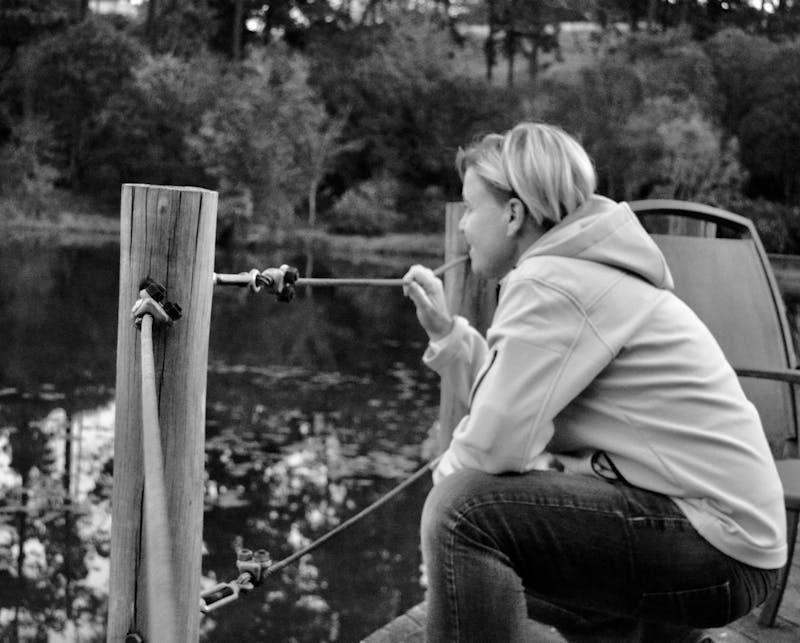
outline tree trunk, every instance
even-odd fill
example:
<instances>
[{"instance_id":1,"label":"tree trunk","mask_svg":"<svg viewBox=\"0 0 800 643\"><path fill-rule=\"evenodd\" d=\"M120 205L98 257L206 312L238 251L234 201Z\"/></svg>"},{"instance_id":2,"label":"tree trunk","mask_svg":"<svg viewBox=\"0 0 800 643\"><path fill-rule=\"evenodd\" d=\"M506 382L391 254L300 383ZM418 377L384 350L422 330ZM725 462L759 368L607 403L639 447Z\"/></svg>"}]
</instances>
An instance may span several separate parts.
<instances>
[{"instance_id":1,"label":"tree trunk","mask_svg":"<svg viewBox=\"0 0 800 643\"><path fill-rule=\"evenodd\" d=\"M233 60L238 61L242 59L242 31L244 15L244 8L243 4L244 0L234 0L234 12L233 23L232 40L231 55Z\"/></svg>"},{"instance_id":2,"label":"tree trunk","mask_svg":"<svg viewBox=\"0 0 800 643\"><path fill-rule=\"evenodd\" d=\"M496 55L494 38L495 32L495 9L494 0L488 0L488 24L489 30L487 38L484 44L484 49L486 65L486 76L487 82L491 83L493 79L493 69L496 59Z\"/></svg>"},{"instance_id":3,"label":"tree trunk","mask_svg":"<svg viewBox=\"0 0 800 643\"><path fill-rule=\"evenodd\" d=\"M516 50L516 40L517 36L515 32L509 29L506 33L505 40L505 46L508 65L507 70L507 85L510 89L514 84L514 70Z\"/></svg>"},{"instance_id":4,"label":"tree trunk","mask_svg":"<svg viewBox=\"0 0 800 643\"><path fill-rule=\"evenodd\" d=\"M80 178L80 165L81 151L83 146L84 130L82 123L80 121L76 121L73 127L73 135L69 152L68 183L72 189L78 189Z\"/></svg>"},{"instance_id":5,"label":"tree trunk","mask_svg":"<svg viewBox=\"0 0 800 643\"><path fill-rule=\"evenodd\" d=\"M655 31L655 25L659 0L649 0L648 7L648 15L647 17L648 31L652 32Z\"/></svg>"},{"instance_id":6,"label":"tree trunk","mask_svg":"<svg viewBox=\"0 0 800 643\"><path fill-rule=\"evenodd\" d=\"M158 0L149 0L148 3L145 27L145 39L148 44L151 53L155 53L157 42L155 30L158 7Z\"/></svg>"},{"instance_id":7,"label":"tree trunk","mask_svg":"<svg viewBox=\"0 0 800 643\"><path fill-rule=\"evenodd\" d=\"M531 51L528 58L528 73L530 81L535 81L538 74L538 55L539 45L537 36L533 36L531 39Z\"/></svg>"},{"instance_id":8,"label":"tree trunk","mask_svg":"<svg viewBox=\"0 0 800 643\"><path fill-rule=\"evenodd\" d=\"M689 20L689 0L681 0L679 8L679 18L678 22L680 26L688 24Z\"/></svg>"},{"instance_id":9,"label":"tree trunk","mask_svg":"<svg viewBox=\"0 0 800 643\"><path fill-rule=\"evenodd\" d=\"M89 8L89 0L76 0L76 22L81 22L87 17Z\"/></svg>"},{"instance_id":10,"label":"tree trunk","mask_svg":"<svg viewBox=\"0 0 800 643\"><path fill-rule=\"evenodd\" d=\"M315 226L317 212L317 192L319 183L319 179L315 176L310 183L308 195L308 224L311 229Z\"/></svg>"}]
</instances>

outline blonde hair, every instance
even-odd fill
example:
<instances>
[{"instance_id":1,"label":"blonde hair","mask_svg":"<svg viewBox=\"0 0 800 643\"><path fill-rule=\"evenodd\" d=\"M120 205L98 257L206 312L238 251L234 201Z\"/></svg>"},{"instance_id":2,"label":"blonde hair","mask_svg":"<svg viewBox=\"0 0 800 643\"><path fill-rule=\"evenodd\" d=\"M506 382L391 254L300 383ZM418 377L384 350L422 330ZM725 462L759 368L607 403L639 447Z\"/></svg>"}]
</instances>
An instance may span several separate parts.
<instances>
[{"instance_id":1,"label":"blonde hair","mask_svg":"<svg viewBox=\"0 0 800 643\"><path fill-rule=\"evenodd\" d=\"M489 134L466 149L459 149L455 160L462 180L468 168L472 168L501 201L515 196L520 199L538 224L547 229L578 208L596 191L596 176L592 162L583 147L572 137L559 127L538 123L521 123L503 134Z\"/></svg>"}]
</instances>

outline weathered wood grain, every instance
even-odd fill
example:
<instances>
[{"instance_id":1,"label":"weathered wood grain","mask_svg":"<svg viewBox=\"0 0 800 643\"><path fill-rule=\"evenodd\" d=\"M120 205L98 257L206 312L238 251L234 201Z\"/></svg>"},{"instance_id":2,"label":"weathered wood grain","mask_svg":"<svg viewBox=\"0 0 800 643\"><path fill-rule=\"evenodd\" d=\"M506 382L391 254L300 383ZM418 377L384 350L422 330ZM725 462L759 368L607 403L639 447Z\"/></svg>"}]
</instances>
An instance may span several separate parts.
<instances>
[{"instance_id":1,"label":"weathered wood grain","mask_svg":"<svg viewBox=\"0 0 800 643\"><path fill-rule=\"evenodd\" d=\"M184 317L171 327L156 327L153 336L162 449L164 455L168 518L174 540L172 545L173 577L177 587L174 618L179 636L190 642L198 639L202 532L205 407L208 343L211 309L217 193L197 188L126 184L122 187L121 208L119 318L118 322L114 476L113 487L109 613L107 641L123 641L128 632L139 632L148 641L158 641L158 633L149 632L153 620L146 607L147 585L144 572L148 552L143 541L143 500L144 486L142 446L141 374L137 332L129 315L137 298L140 281L148 276L165 285L168 299L181 305Z\"/></svg>"}]
</instances>

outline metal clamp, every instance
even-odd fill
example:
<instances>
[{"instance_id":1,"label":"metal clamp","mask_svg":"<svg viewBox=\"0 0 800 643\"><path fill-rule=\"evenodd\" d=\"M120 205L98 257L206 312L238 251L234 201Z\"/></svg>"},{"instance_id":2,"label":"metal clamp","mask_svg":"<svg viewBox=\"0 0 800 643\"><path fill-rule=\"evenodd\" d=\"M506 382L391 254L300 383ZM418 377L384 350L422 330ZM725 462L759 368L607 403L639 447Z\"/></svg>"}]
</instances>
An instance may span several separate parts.
<instances>
[{"instance_id":1,"label":"metal clamp","mask_svg":"<svg viewBox=\"0 0 800 643\"><path fill-rule=\"evenodd\" d=\"M200 611L205 614L217 609L222 606L238 599L240 595L246 593L251 590L261 582L272 564L269 554L265 549L259 549L254 552L248 549L241 549L237 554L236 566L240 574L238 578L232 581L219 583L201 594L200 601Z\"/></svg>"},{"instance_id":2,"label":"metal clamp","mask_svg":"<svg viewBox=\"0 0 800 643\"><path fill-rule=\"evenodd\" d=\"M262 286L258 278L261 273L257 269L253 269L248 272L242 272L235 274L213 273L213 283L216 285L229 285L241 287L247 287L253 292L259 292Z\"/></svg>"},{"instance_id":3,"label":"metal clamp","mask_svg":"<svg viewBox=\"0 0 800 643\"><path fill-rule=\"evenodd\" d=\"M293 300L295 295L295 284L299 277L299 271L295 268L283 263L279 268L268 268L261 272L261 277L273 293L277 295L278 301L285 302L289 302Z\"/></svg>"},{"instance_id":4,"label":"metal clamp","mask_svg":"<svg viewBox=\"0 0 800 643\"><path fill-rule=\"evenodd\" d=\"M165 287L148 276L140 283L139 298L133 306L132 313L137 328L141 327L141 318L147 314L151 315L156 323L171 325L182 317L182 308L177 303L165 301L166 293Z\"/></svg>"},{"instance_id":5,"label":"metal clamp","mask_svg":"<svg viewBox=\"0 0 800 643\"><path fill-rule=\"evenodd\" d=\"M294 286L300 275L296 268L284 264L277 268L270 267L262 271L254 269L236 274L213 273L213 281L214 285L232 285L242 287L247 287L253 292L259 292L264 288L276 296L279 301L288 302L293 299L295 294Z\"/></svg>"}]
</instances>

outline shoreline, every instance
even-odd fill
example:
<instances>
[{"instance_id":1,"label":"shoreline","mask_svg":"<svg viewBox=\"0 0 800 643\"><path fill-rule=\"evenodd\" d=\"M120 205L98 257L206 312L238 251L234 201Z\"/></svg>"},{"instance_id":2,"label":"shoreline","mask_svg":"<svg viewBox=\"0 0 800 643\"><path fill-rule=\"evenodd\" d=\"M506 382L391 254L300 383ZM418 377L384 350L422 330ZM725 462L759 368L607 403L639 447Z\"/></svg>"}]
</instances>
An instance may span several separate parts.
<instances>
[{"instance_id":1,"label":"shoreline","mask_svg":"<svg viewBox=\"0 0 800 643\"><path fill-rule=\"evenodd\" d=\"M292 230L273 230L255 223L242 232L241 237L229 248L246 250L262 246L285 244L295 246L306 244L324 248L328 253L360 259L412 257L441 258L444 254L444 234L440 232L394 232L378 236L332 234L320 229L297 228ZM59 245L89 245L119 242L119 222L117 218L98 215L78 215L67 213L55 218L0 220L0 234L4 241L22 241L57 237ZM218 243L217 250L223 249Z\"/></svg>"}]
</instances>

